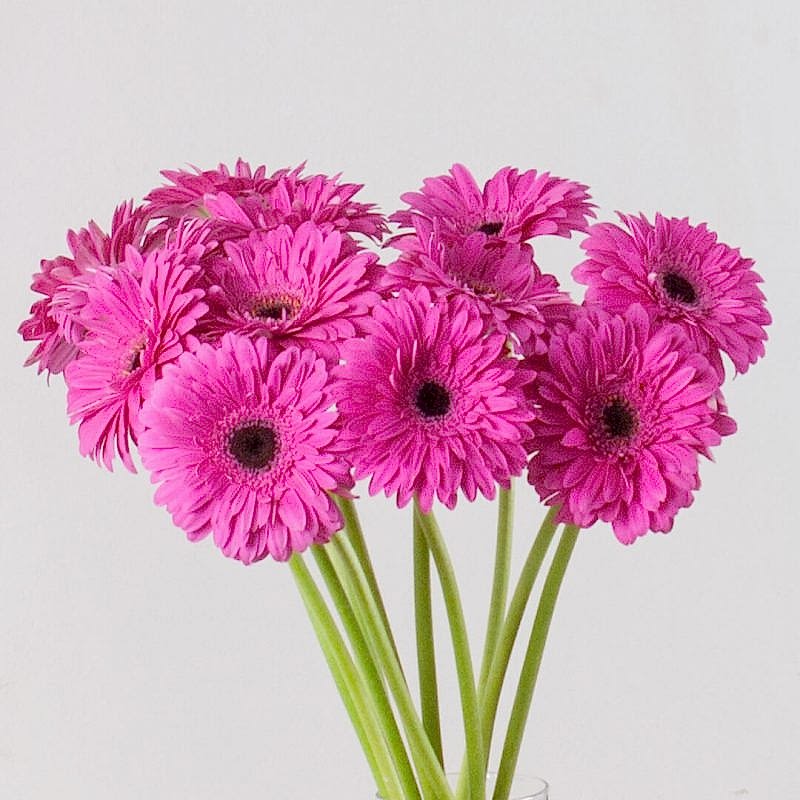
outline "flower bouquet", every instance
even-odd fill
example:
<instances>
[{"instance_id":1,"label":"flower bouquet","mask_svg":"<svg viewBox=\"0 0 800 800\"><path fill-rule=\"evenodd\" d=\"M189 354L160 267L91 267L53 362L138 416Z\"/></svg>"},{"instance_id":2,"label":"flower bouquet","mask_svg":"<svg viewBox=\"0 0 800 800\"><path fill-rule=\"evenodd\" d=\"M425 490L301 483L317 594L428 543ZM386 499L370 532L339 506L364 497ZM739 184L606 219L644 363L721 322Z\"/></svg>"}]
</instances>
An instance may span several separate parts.
<instances>
[{"instance_id":1,"label":"flower bouquet","mask_svg":"<svg viewBox=\"0 0 800 800\"><path fill-rule=\"evenodd\" d=\"M211 535L223 554L249 565L269 557L289 564L381 796L386 800L485 800L494 739L500 756L489 782L492 800L508 800L556 598L580 530L605 521L626 545L649 531L667 532L700 485L698 461L736 429L723 397L724 354L740 374L763 355L768 314L752 262L688 219L619 215L620 223L589 223L595 213L585 185L544 173L503 168L481 188L461 164L401 198L407 206L388 218L354 198L362 186L295 168L270 173L239 160L232 169L163 172L168 184L116 209L108 233L93 222L66 237L71 255L43 261L32 286L38 298L19 332L36 346L27 363L65 378L69 421L77 425L80 451L111 471L116 460L135 472L132 443L156 487L155 499L193 542ZM413 574L419 699L412 697L356 509L355 481L369 478L367 489L413 506ZM469 642L456 576L434 511L480 494L499 501L495 561L485 640L479 661ZM434 652L431 563L438 574L455 655L464 731L462 770L451 780L445 771ZM537 264L530 241L542 235L569 236L582 233L585 257L572 271L587 293L579 305ZM510 573L514 478L524 474L548 510L513 586ZM498 738L498 704L526 609L546 563L532 628L525 632L523 661L504 735ZM397 224L382 258L364 245L390 234L388 222Z\"/></svg>"}]
</instances>

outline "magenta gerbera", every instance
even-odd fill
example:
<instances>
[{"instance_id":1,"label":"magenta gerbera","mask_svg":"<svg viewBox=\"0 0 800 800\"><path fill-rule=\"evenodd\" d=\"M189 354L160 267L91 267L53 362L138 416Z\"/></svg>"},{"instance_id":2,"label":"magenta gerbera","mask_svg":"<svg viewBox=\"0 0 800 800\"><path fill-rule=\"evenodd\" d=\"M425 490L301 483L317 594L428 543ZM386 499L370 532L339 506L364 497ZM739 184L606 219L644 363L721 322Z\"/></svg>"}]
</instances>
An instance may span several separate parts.
<instances>
[{"instance_id":1,"label":"magenta gerbera","mask_svg":"<svg viewBox=\"0 0 800 800\"><path fill-rule=\"evenodd\" d=\"M364 186L360 184L342 183L338 174L331 177L319 174L306 176L302 175L300 167L281 176L270 194L270 201L278 220L295 228L307 221L312 221L321 226L328 226L347 234L360 234L379 241L387 231L385 217L376 210L374 204L357 202L353 198Z\"/></svg>"},{"instance_id":2,"label":"magenta gerbera","mask_svg":"<svg viewBox=\"0 0 800 800\"><path fill-rule=\"evenodd\" d=\"M379 295L372 288L376 257L373 253L359 252L349 255L342 255L342 235L336 231L324 232L313 223L304 223L295 232L286 224L267 232L257 231L241 242L225 242L225 256L215 256L207 260L205 279L209 285L208 294L210 312L200 329L205 338L214 340L230 330L253 337L265 337L281 348L293 343L309 345L330 361L338 360L338 343L357 335Z\"/></svg>"},{"instance_id":3,"label":"magenta gerbera","mask_svg":"<svg viewBox=\"0 0 800 800\"><path fill-rule=\"evenodd\" d=\"M503 243L487 246L487 237L481 233L473 233L462 240L446 244L437 233L437 225L424 251L405 253L385 269L381 283L390 292L425 284L434 297L463 295L477 308L487 327L513 338L514 345L524 354L541 351L541 338L546 326L545 307L570 303L569 295L559 290L555 277L543 274L533 260L533 253L529 245Z\"/></svg>"},{"instance_id":4,"label":"magenta gerbera","mask_svg":"<svg viewBox=\"0 0 800 800\"><path fill-rule=\"evenodd\" d=\"M338 438L337 412L332 407L330 380L324 361L309 350L289 348L270 360L266 341L227 334L218 346L203 344L195 352L183 354L156 385L141 414L144 429L140 438L140 454L155 483L160 483L154 500L167 508L176 524L195 542L210 533L224 554L250 564L269 555L281 561L315 543L323 543L343 525L341 515L328 492L346 492L353 483Z\"/></svg>"},{"instance_id":5,"label":"magenta gerbera","mask_svg":"<svg viewBox=\"0 0 800 800\"><path fill-rule=\"evenodd\" d=\"M394 244L401 249L415 249L428 238L431 226L436 221L446 239L459 240L475 232L483 233L492 240L519 243L540 235L570 236L572 231L586 230L587 216L594 216L585 185L532 170L521 173L512 167L503 167L480 189L470 171L461 164L454 164L449 174L425 179L419 192L404 193L401 199L411 207L391 215L391 220L416 229L414 233L402 234L394 239Z\"/></svg>"},{"instance_id":6,"label":"magenta gerbera","mask_svg":"<svg viewBox=\"0 0 800 800\"><path fill-rule=\"evenodd\" d=\"M357 202L353 198L364 187L360 184L342 183L339 175L303 175L304 163L293 169L282 169L268 176L263 165L252 171L248 163L239 159L233 173L222 163L217 170L199 171L195 174L183 171L166 171L161 173L175 185L154 189L146 198L145 212L152 218L167 220L154 230L152 236L156 237L177 218L188 216L209 216L214 222L214 237L220 241L245 237L253 230L270 230L282 224L297 228L305 222L312 221L324 228L339 231L346 235L361 234L376 239L381 239L387 229L383 215L376 211L374 205ZM347 247L355 248L355 241L347 238Z\"/></svg>"},{"instance_id":7,"label":"magenta gerbera","mask_svg":"<svg viewBox=\"0 0 800 800\"><path fill-rule=\"evenodd\" d=\"M19 326L19 332L25 341L38 341L37 345L24 365L39 363L38 372L60 373L78 354L77 346L86 330L80 320L81 310L86 301L86 292L98 271L105 271L111 274L124 257L125 250L128 245L138 246L144 231L145 220L140 210L129 201L118 206L112 218L110 233L106 234L94 221L90 221L86 228L68 232L67 241L72 257L59 256L51 260L46 259L41 262L41 270L34 275L31 289L45 296L33 304L30 317Z\"/></svg>"},{"instance_id":8,"label":"magenta gerbera","mask_svg":"<svg viewBox=\"0 0 800 800\"><path fill-rule=\"evenodd\" d=\"M657 214L653 225L642 215L638 217L619 214L628 231L609 223L594 225L582 245L589 257L573 270L574 279L588 285L586 301L620 313L632 303L639 302L658 318L681 324L700 348L708 352L716 348L728 354L738 372L743 373L764 354L765 326L772 322L764 304L764 296L758 286L762 279L752 268L754 261L742 257L739 251L717 241L717 236L703 224L692 226L687 219L667 218Z\"/></svg>"},{"instance_id":9,"label":"magenta gerbera","mask_svg":"<svg viewBox=\"0 0 800 800\"><path fill-rule=\"evenodd\" d=\"M375 308L373 326L364 340L352 341L342 349L347 360L337 398L358 478L370 476L369 493L397 494L397 504L402 507L416 494L424 511L429 511L435 497L452 509L459 489L472 501L478 490L488 498L494 497L496 483L508 488L511 476L520 474L526 458L522 442L529 437L532 412L525 404L522 388L533 376L505 353L506 336L497 333L485 334L483 322L476 308L462 296L433 300L425 286L412 292L406 290Z\"/></svg>"},{"instance_id":10,"label":"magenta gerbera","mask_svg":"<svg viewBox=\"0 0 800 800\"><path fill-rule=\"evenodd\" d=\"M252 169L249 163L239 158L232 170L222 163L214 170L203 170L193 167L194 172L183 170L165 170L160 173L172 184L155 188L146 196L144 210L149 217L158 219L163 218L177 219L189 216L205 216L204 197L223 192L242 202L253 199L263 205L262 200L275 185L280 176L289 170L282 170L268 176L265 164Z\"/></svg>"},{"instance_id":11,"label":"magenta gerbera","mask_svg":"<svg viewBox=\"0 0 800 800\"><path fill-rule=\"evenodd\" d=\"M600 309L583 309L570 330L563 330L550 341L546 365L538 375L535 384L536 418L533 423L534 454L529 467L529 479L547 505L561 505L560 518L586 528L599 520L611 522L617 539L628 544L648 531L669 531L676 512L692 502L692 492L699 486L698 455L710 456L709 448L720 443L720 433L731 432L720 416L719 373L677 324L657 324L639 304L628 307L624 315L614 316Z\"/></svg>"},{"instance_id":12,"label":"magenta gerbera","mask_svg":"<svg viewBox=\"0 0 800 800\"><path fill-rule=\"evenodd\" d=\"M163 248L144 257L131 246L127 248L124 261L112 275L100 271L88 290L82 316L87 332L79 346L81 355L66 368L68 412L72 423L79 423L80 452L111 469L115 448L126 468L135 471L130 454L130 441L136 442L139 428L138 417L142 403L165 365L176 358L194 342L191 333L197 320L208 308L201 300L204 290L190 286L199 268L199 261L208 246L205 225L196 221L177 229Z\"/></svg>"}]
</instances>

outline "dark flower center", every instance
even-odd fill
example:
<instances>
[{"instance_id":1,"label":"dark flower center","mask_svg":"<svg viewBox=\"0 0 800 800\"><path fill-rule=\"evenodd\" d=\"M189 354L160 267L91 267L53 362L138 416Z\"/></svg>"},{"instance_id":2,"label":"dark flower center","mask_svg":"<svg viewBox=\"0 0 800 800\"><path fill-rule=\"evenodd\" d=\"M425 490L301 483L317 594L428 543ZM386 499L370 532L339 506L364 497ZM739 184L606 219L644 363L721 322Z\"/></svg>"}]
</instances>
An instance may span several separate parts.
<instances>
[{"instance_id":1,"label":"dark flower center","mask_svg":"<svg viewBox=\"0 0 800 800\"><path fill-rule=\"evenodd\" d=\"M263 297L256 300L252 307L251 312L252 316L261 319L271 319L276 320L287 319L295 315L300 307L300 302L295 298L285 295L275 297Z\"/></svg>"},{"instance_id":2,"label":"dark flower center","mask_svg":"<svg viewBox=\"0 0 800 800\"><path fill-rule=\"evenodd\" d=\"M142 364L141 356L145 346L144 342L135 345L127 358L127 365L125 368L125 372L128 376L141 368Z\"/></svg>"},{"instance_id":3,"label":"dark flower center","mask_svg":"<svg viewBox=\"0 0 800 800\"><path fill-rule=\"evenodd\" d=\"M270 465L276 454L278 441L275 432L270 426L260 423L253 423L234 431L229 438L228 449L232 457L245 469L260 470Z\"/></svg>"},{"instance_id":4,"label":"dark flower center","mask_svg":"<svg viewBox=\"0 0 800 800\"><path fill-rule=\"evenodd\" d=\"M417 392L415 403L416 407L425 417L432 418L444 416L449 410L451 406L451 400L449 392L444 386L434 381L427 381L422 384Z\"/></svg>"},{"instance_id":5,"label":"dark flower center","mask_svg":"<svg viewBox=\"0 0 800 800\"><path fill-rule=\"evenodd\" d=\"M493 286L487 282L482 282L478 280L472 280L464 279L464 282L468 288L472 290L475 294L482 295L497 294Z\"/></svg>"},{"instance_id":6,"label":"dark flower center","mask_svg":"<svg viewBox=\"0 0 800 800\"><path fill-rule=\"evenodd\" d=\"M477 231L489 236L495 236L499 234L503 226L503 222L486 222L477 228Z\"/></svg>"},{"instance_id":7,"label":"dark flower center","mask_svg":"<svg viewBox=\"0 0 800 800\"><path fill-rule=\"evenodd\" d=\"M604 406L601 417L606 433L610 438L619 439L629 439L636 431L638 425L635 413L629 404L621 398L614 398Z\"/></svg>"},{"instance_id":8,"label":"dark flower center","mask_svg":"<svg viewBox=\"0 0 800 800\"><path fill-rule=\"evenodd\" d=\"M458 270L450 270L450 274L454 280L458 282L464 288L468 289L477 295L495 295L499 294L495 288L489 281L482 277L471 274L472 271Z\"/></svg>"},{"instance_id":9,"label":"dark flower center","mask_svg":"<svg viewBox=\"0 0 800 800\"><path fill-rule=\"evenodd\" d=\"M697 300L697 294L693 285L684 277L674 272L666 272L662 278L662 283L664 290L669 298L678 302L689 305L695 304Z\"/></svg>"}]
</instances>

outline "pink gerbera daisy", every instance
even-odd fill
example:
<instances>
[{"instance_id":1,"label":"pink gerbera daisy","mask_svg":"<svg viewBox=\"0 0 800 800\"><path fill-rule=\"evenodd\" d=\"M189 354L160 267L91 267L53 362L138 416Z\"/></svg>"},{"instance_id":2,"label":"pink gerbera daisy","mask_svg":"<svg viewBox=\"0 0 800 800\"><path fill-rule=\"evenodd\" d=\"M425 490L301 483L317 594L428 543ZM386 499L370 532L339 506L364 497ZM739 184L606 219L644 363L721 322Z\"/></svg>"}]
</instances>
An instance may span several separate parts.
<instances>
[{"instance_id":1,"label":"pink gerbera daisy","mask_svg":"<svg viewBox=\"0 0 800 800\"><path fill-rule=\"evenodd\" d=\"M144 257L129 245L124 262L113 275L98 273L93 285L89 287L82 317L88 332L80 344L81 356L66 368L68 412L72 423L79 423L80 451L111 469L115 448L126 468L135 472L128 440L136 441L139 429L138 416L143 401L160 375L163 366L176 358L194 342L191 333L197 320L208 308L201 300L204 291L189 286L199 268L199 261L206 249L206 227L195 222L179 228L163 248Z\"/></svg>"},{"instance_id":2,"label":"pink gerbera daisy","mask_svg":"<svg viewBox=\"0 0 800 800\"><path fill-rule=\"evenodd\" d=\"M341 252L342 236L338 231L323 232L313 223L304 223L295 232L286 224L267 232L254 232L244 241L224 243L225 255L207 259L205 280L209 283L208 297L210 313L202 325L202 335L213 340L229 330L253 337L266 337L281 347L292 343L310 345L329 360L338 360L338 342L357 335L379 295L371 288L377 256L362 251L344 257Z\"/></svg>"},{"instance_id":3,"label":"pink gerbera daisy","mask_svg":"<svg viewBox=\"0 0 800 800\"><path fill-rule=\"evenodd\" d=\"M347 361L337 398L358 479L370 475L369 493L397 494L398 506L403 506L416 494L424 511L429 511L435 496L448 507L454 507L459 487L471 501L480 490L487 497L494 498L496 482L508 488L511 476L520 474L526 457L522 442L529 436L532 413L524 401L522 388L533 376L505 353L506 336L496 333L486 335L478 310L463 296L433 300L426 286L412 292L406 290L375 308L373 325L365 339L349 342L343 350Z\"/></svg>"},{"instance_id":4,"label":"pink gerbera daisy","mask_svg":"<svg viewBox=\"0 0 800 800\"><path fill-rule=\"evenodd\" d=\"M282 170L268 176L265 164L252 169L249 163L239 158L232 170L222 163L215 170L203 170L193 167L193 172L182 170L165 170L160 173L172 184L153 189L146 197L145 212L151 219L167 218L176 220L183 217L205 215L204 201L205 195L214 195L223 192L238 200L254 199L259 202L268 195L280 176L289 170Z\"/></svg>"},{"instance_id":5,"label":"pink gerbera daisy","mask_svg":"<svg viewBox=\"0 0 800 800\"><path fill-rule=\"evenodd\" d=\"M34 275L31 289L45 296L31 306L31 317L19 325L19 332L25 341L38 341L37 346L25 362L26 366L39 362L38 372L60 373L79 353L77 346L86 331L80 320L81 310L86 301L86 292L98 271L105 271L111 274L124 257L125 250L128 245L138 246L143 233L145 222L140 210L130 201L118 206L112 218L110 233L106 234L93 220L89 222L87 228L68 232L67 241L72 257L63 256L41 261L41 271Z\"/></svg>"},{"instance_id":6,"label":"pink gerbera daisy","mask_svg":"<svg viewBox=\"0 0 800 800\"><path fill-rule=\"evenodd\" d=\"M741 256L739 251L717 241L716 235L703 224L691 226L687 219L667 218L657 214L653 225L644 216L636 217L619 214L628 231L609 223L594 225L582 245L589 257L572 270L575 280L588 285L586 301L620 313L632 303L639 302L658 318L681 324L699 347L714 357L712 350L718 348L729 356L738 372L743 373L764 354L765 326L772 322L764 304L764 296L757 285L762 279L752 268L754 262Z\"/></svg>"},{"instance_id":7,"label":"pink gerbera daisy","mask_svg":"<svg viewBox=\"0 0 800 800\"><path fill-rule=\"evenodd\" d=\"M218 346L206 344L191 353L184 353L156 385L141 414L144 429L140 438L141 458L159 487L154 499L171 513L174 521L195 542L213 531L214 541L224 554L250 564L269 555L282 561L313 543L322 543L343 526L341 515L328 492L346 492L353 484L338 438L337 413L333 410L329 376L324 362L311 351L289 348L270 360L266 341L227 334Z\"/></svg>"},{"instance_id":8,"label":"pink gerbera daisy","mask_svg":"<svg viewBox=\"0 0 800 800\"><path fill-rule=\"evenodd\" d=\"M375 210L375 205L353 201L354 196L364 187L360 184L340 183L340 174L330 177L323 175L302 176L300 167L281 176L270 194L271 205L279 221L295 228L307 221L312 221L321 226L328 226L347 234L360 234L379 241L387 231L385 217Z\"/></svg>"},{"instance_id":9,"label":"pink gerbera daisy","mask_svg":"<svg viewBox=\"0 0 800 800\"><path fill-rule=\"evenodd\" d=\"M437 220L446 239L460 239L480 231L492 240L518 243L540 235L570 236L572 231L586 229L586 216L594 216L585 185L532 170L521 173L510 167L504 167L488 180L481 191L471 173L462 164L454 164L449 174L425 179L421 191L402 194L402 198L411 208L397 212L389 218L406 227L414 227L417 231L395 237L394 244L402 250L415 249L428 238L431 224Z\"/></svg>"},{"instance_id":10,"label":"pink gerbera daisy","mask_svg":"<svg viewBox=\"0 0 800 800\"><path fill-rule=\"evenodd\" d=\"M267 177L265 166L260 166L254 171L240 159L233 174L223 165L214 170L194 174L186 172L162 172L174 185L153 190L147 197L146 213L153 218L166 218L166 222L156 228L151 235L155 239L177 218L188 216L210 216L214 224L214 237L220 241L246 237L252 230L270 230L284 223L296 228L305 222L312 221L327 229L335 229L347 235L360 234L379 240L386 231L385 219L372 205L354 201L353 197L364 187L360 184L342 183L339 175L303 175L304 164L291 170L286 167ZM356 249L354 240L348 239L346 247Z\"/></svg>"},{"instance_id":11,"label":"pink gerbera daisy","mask_svg":"<svg viewBox=\"0 0 800 800\"><path fill-rule=\"evenodd\" d=\"M527 354L539 350L546 323L544 312L546 306L570 303L569 296L559 290L555 277L543 274L533 260L533 253L529 245L500 243L490 247L486 246L487 237L481 233L473 233L462 240L447 244L435 233L430 237L425 252L406 252L396 261L388 265L382 276L382 284L388 291L397 291L402 288L413 290L416 285L426 285L434 297L463 295L476 307L487 327L513 338L520 352Z\"/></svg>"},{"instance_id":12,"label":"pink gerbera daisy","mask_svg":"<svg viewBox=\"0 0 800 800\"><path fill-rule=\"evenodd\" d=\"M547 365L535 380L536 418L533 423L534 454L529 467L529 479L547 505L561 505L560 518L586 528L599 520L610 522L619 541L629 544L649 530L668 531L678 510L690 504L693 491L699 486L698 455L710 456L709 448L720 443L719 396L720 375L677 324L656 324L639 304L631 306L622 316L613 316L600 309L583 310L570 330L554 335L548 350Z\"/></svg>"}]
</instances>

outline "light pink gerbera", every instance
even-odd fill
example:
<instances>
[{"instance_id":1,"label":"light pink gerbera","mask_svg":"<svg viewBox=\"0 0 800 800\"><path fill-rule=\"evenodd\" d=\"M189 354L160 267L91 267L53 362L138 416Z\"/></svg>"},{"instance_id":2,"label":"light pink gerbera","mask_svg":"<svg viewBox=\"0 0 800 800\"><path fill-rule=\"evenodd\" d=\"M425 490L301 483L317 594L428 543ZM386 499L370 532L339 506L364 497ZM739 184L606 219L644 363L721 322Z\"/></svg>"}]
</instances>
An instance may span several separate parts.
<instances>
[{"instance_id":1,"label":"light pink gerbera","mask_svg":"<svg viewBox=\"0 0 800 800\"><path fill-rule=\"evenodd\" d=\"M98 271L93 285L89 287L82 318L88 332L80 344L81 357L69 364L66 370L68 412L72 424L79 423L80 452L111 470L115 448L125 467L135 472L128 441L136 442L139 429L138 415L143 401L160 375L163 366L176 358L194 342L191 332L197 320L208 308L201 300L204 290L190 286L199 268L198 263L206 249L206 228L194 221L178 229L163 248L144 257L129 245L123 262L112 276Z\"/></svg>"},{"instance_id":2,"label":"light pink gerbera","mask_svg":"<svg viewBox=\"0 0 800 800\"><path fill-rule=\"evenodd\" d=\"M713 349L718 348L729 356L738 372L743 373L764 354L765 326L772 322L764 304L764 296L757 285L762 279L752 268L754 262L741 256L739 251L717 241L716 235L703 224L691 226L687 219L667 218L657 214L653 225L643 215L636 217L619 214L628 231L609 223L594 225L582 245L589 257L573 269L574 279L587 285L586 301L620 313L632 303L639 302L658 318L681 324L699 347L714 358Z\"/></svg>"},{"instance_id":3,"label":"light pink gerbera","mask_svg":"<svg viewBox=\"0 0 800 800\"><path fill-rule=\"evenodd\" d=\"M206 344L191 353L184 353L156 385L141 414L144 429L140 438L140 454L155 483L160 483L154 499L169 510L175 523L195 542L213 531L214 542L227 555L248 564L269 555L281 561L313 544L326 542L342 525L342 516L327 492L346 492L353 484L338 438L338 419L332 405L329 376L324 362L311 351L289 348L270 360L266 341L227 334L218 346Z\"/></svg>"},{"instance_id":4,"label":"light pink gerbera","mask_svg":"<svg viewBox=\"0 0 800 800\"><path fill-rule=\"evenodd\" d=\"M587 229L587 216L594 216L586 185L531 170L521 173L510 167L504 167L488 180L481 191L471 173L462 164L454 164L449 174L425 179L421 191L402 194L402 200L411 207L391 215L389 219L407 227L415 227L415 232L394 237L393 244L403 250L416 249L428 239L433 222L437 221L445 238L458 240L478 231L495 241L519 243L540 235L570 236L572 231Z\"/></svg>"},{"instance_id":5,"label":"light pink gerbera","mask_svg":"<svg viewBox=\"0 0 800 800\"><path fill-rule=\"evenodd\" d=\"M678 325L655 323L639 304L629 307L622 316L613 316L600 309L583 309L571 330L559 332L550 342L546 367L539 373L535 384L536 418L533 423L534 454L529 466L529 479L545 503L562 506L559 518L587 528L599 519L611 523L618 539L627 545L648 531L670 531L676 511L692 502L692 492L699 486L698 455L710 456L709 448L720 443L721 425L718 406L720 375Z\"/></svg>"},{"instance_id":6,"label":"light pink gerbera","mask_svg":"<svg viewBox=\"0 0 800 800\"><path fill-rule=\"evenodd\" d=\"M199 330L206 339L216 339L226 332L233 331L255 338L266 337L280 348L292 344L306 344L330 361L339 360L338 342L358 335L368 314L380 297L372 288L377 257L373 253L360 252L343 256L341 252L342 236L338 231L323 232L313 223L304 223L295 232L286 224L268 232L256 231L243 241L224 243L225 255L207 259L206 268L210 312Z\"/></svg>"},{"instance_id":7,"label":"light pink gerbera","mask_svg":"<svg viewBox=\"0 0 800 800\"><path fill-rule=\"evenodd\" d=\"M474 233L461 240L448 245L435 233L430 238L425 252L408 252L386 267L380 283L387 291L398 291L402 288L413 290L416 285L426 285L434 298L464 295L478 310L487 327L514 339L516 347L524 354L542 351L542 335L546 328L545 307L571 303L568 295L560 290L554 276L543 274L533 260L533 253L529 245L501 243L487 247L485 234Z\"/></svg>"},{"instance_id":8,"label":"light pink gerbera","mask_svg":"<svg viewBox=\"0 0 800 800\"><path fill-rule=\"evenodd\" d=\"M138 246L143 234L145 222L140 210L130 201L117 206L108 235L92 220L86 228L67 232L67 242L73 257L61 256L41 262L41 271L34 275L31 289L45 296L34 303L30 310L31 316L19 326L19 332L25 341L37 341L37 345L24 364L28 366L38 362L38 372L61 373L69 362L79 355L77 345L83 337L85 329L80 320L81 310L86 301L86 292L98 271L112 273L124 257L125 250L128 245Z\"/></svg>"},{"instance_id":9,"label":"light pink gerbera","mask_svg":"<svg viewBox=\"0 0 800 800\"><path fill-rule=\"evenodd\" d=\"M424 511L429 511L435 497L451 509L455 504L459 487L471 501L479 490L488 498L494 497L496 483L508 488L511 476L520 474L527 458L522 443L529 436L532 413L524 401L522 388L534 375L505 354L505 335L494 333L486 335L478 310L463 296L433 300L426 286L406 291L374 308L374 324L365 339L351 341L342 350L347 361L336 396L358 479L371 475L369 490L372 495L383 490L387 496L396 493L398 506L403 506L416 494Z\"/></svg>"}]
</instances>

